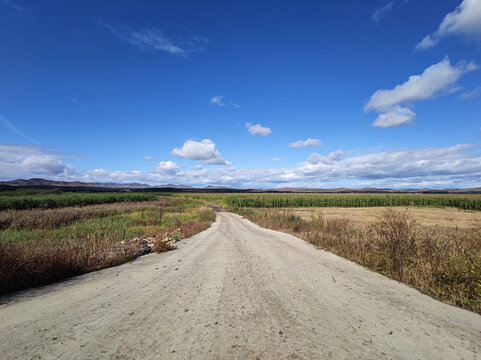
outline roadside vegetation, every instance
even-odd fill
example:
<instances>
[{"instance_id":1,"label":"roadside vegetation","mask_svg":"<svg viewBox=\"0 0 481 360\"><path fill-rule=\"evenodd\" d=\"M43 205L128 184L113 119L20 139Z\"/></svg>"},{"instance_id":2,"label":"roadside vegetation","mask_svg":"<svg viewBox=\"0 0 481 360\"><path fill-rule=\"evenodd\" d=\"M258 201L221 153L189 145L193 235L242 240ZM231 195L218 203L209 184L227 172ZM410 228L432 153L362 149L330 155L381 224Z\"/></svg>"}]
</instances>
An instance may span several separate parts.
<instances>
[{"instance_id":1,"label":"roadside vegetation","mask_svg":"<svg viewBox=\"0 0 481 360\"><path fill-rule=\"evenodd\" d=\"M43 204L46 198L53 202L54 206L30 207L30 210L17 210L11 209L0 211L0 294L7 293L120 264L136 258L140 254L139 245L146 246L141 240L131 241L135 239L148 238L152 240L152 250L158 252L166 251L175 248L173 243L208 228L215 219L215 212L198 201L150 194L120 194L116 193L98 194L41 194L20 195L23 199L28 198L30 204ZM96 205L57 207L73 203L77 205L96 203ZM10 199L16 197L3 195L0 198Z\"/></svg>"},{"instance_id":2,"label":"roadside vegetation","mask_svg":"<svg viewBox=\"0 0 481 360\"><path fill-rule=\"evenodd\" d=\"M378 219L368 224L355 223L346 219L333 219L325 218L320 211L309 219L304 219L289 209L231 207L230 210L236 212L263 227L290 233L307 241L322 249L329 251L358 263L363 266L414 287L438 299L476 312L481 313L481 225L468 228L433 226L424 226L417 223L410 214L409 209L384 208Z\"/></svg>"}]
</instances>

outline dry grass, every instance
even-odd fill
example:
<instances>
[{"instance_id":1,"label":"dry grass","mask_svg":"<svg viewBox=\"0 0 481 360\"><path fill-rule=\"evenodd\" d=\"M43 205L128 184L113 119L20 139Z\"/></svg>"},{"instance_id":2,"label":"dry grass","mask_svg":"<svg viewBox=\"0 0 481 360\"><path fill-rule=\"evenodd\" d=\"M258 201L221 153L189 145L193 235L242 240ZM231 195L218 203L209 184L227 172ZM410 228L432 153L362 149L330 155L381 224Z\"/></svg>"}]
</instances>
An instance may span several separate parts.
<instances>
[{"instance_id":1,"label":"dry grass","mask_svg":"<svg viewBox=\"0 0 481 360\"><path fill-rule=\"evenodd\" d=\"M198 202L165 197L154 202L144 203L130 203L98 205L47 210L6 211L0 213L2 228L0 232L0 295L14 291L52 282L64 278L121 264L138 256L139 245L135 242L123 241L138 237L150 236L156 239L153 250L157 252L172 250L176 247L156 241L168 237L186 238L205 229L215 220L215 213Z\"/></svg>"},{"instance_id":2,"label":"dry grass","mask_svg":"<svg viewBox=\"0 0 481 360\"><path fill-rule=\"evenodd\" d=\"M409 207L410 216L420 225L435 226L469 228L474 227L481 224L481 212L464 210L453 208L429 208ZM378 219L388 208L384 207L367 207L365 208L301 208L291 209L293 213L300 216L305 220L309 220L313 216L320 214L327 219L331 219L348 220L359 225L366 225Z\"/></svg>"},{"instance_id":3,"label":"dry grass","mask_svg":"<svg viewBox=\"0 0 481 360\"><path fill-rule=\"evenodd\" d=\"M305 219L288 210L262 209L241 209L240 214L262 226L290 233L302 238L321 248L332 252L412 286L441 300L481 313L481 226L465 228L430 226L420 225L412 216L409 210L396 210L388 208L375 221L362 225L345 219L331 218L324 218L320 212L309 219Z\"/></svg>"},{"instance_id":4,"label":"dry grass","mask_svg":"<svg viewBox=\"0 0 481 360\"><path fill-rule=\"evenodd\" d=\"M101 241L81 239L71 239L61 242L40 241L35 243L10 243L0 242L0 294L3 294L56 281L64 278L89 272L121 264L136 257L134 245L114 248L114 244Z\"/></svg>"}]
</instances>

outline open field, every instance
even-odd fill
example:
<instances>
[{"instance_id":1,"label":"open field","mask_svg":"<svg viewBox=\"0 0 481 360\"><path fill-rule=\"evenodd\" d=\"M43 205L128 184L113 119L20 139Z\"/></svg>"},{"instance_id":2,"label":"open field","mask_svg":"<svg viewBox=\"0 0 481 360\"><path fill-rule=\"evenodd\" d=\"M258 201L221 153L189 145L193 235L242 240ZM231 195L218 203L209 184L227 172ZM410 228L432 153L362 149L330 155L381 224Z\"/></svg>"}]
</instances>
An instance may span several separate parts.
<instances>
[{"instance_id":1,"label":"open field","mask_svg":"<svg viewBox=\"0 0 481 360\"><path fill-rule=\"evenodd\" d=\"M409 207L409 211L410 215L418 224L428 226L438 226L468 228L481 225L481 212L477 211L470 211L447 207L443 208L437 207ZM345 208L336 207L314 208L310 207L308 208L281 208L278 210L285 210L289 209L294 214L299 216L305 220L309 220L313 217L322 216L327 219L332 220L347 220L353 223L362 224L368 224L377 220L388 208L384 207ZM404 210L404 207L399 208Z\"/></svg>"},{"instance_id":2,"label":"open field","mask_svg":"<svg viewBox=\"0 0 481 360\"><path fill-rule=\"evenodd\" d=\"M94 199L104 201L110 199L115 203L48 209L15 210L0 211L0 294L46 283L67 277L123 263L137 257L141 248L146 246L129 240L148 237L154 242L153 251L165 251L173 246L163 244L166 238L171 238L176 241L194 234L210 226L215 217L214 212L198 201L148 195L148 202L122 202L128 199L145 199L141 197L124 197L131 194L114 194L122 197L89 197L90 194L80 194L82 199ZM49 196L42 195L28 195L33 198ZM69 199L71 194L65 194Z\"/></svg>"},{"instance_id":3,"label":"open field","mask_svg":"<svg viewBox=\"0 0 481 360\"><path fill-rule=\"evenodd\" d=\"M481 195L461 195L311 194L174 194L166 196L159 194L124 194L120 193L94 194L40 193L3 194L0 198L67 199L97 199L91 201L106 201L110 199L113 203L82 206L59 207L69 202L55 199L52 208L35 208L27 210L0 210L0 250L2 254L3 278L4 292L52 281L57 279L122 263L136 257L135 244L118 246L121 241L146 237L161 239L175 236L186 237L207 228L213 221L213 212L205 204L216 204L244 216L262 226L294 234L321 248L335 253L381 273L413 286L440 299L481 313L481 212L476 210L462 210L463 206L477 208ZM125 202L132 195L149 195L138 199L143 201ZM386 207L385 202L398 206ZM320 203L326 206L315 207ZM55 268L61 262L60 269Z\"/></svg>"}]
</instances>

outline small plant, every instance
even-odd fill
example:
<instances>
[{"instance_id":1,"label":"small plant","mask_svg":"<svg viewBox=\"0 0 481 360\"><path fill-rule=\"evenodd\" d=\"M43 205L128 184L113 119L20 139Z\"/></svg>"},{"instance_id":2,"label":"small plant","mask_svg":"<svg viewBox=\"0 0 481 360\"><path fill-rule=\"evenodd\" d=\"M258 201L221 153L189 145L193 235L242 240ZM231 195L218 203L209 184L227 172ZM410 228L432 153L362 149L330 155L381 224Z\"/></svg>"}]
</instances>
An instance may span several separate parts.
<instances>
[{"instance_id":1,"label":"small plant","mask_svg":"<svg viewBox=\"0 0 481 360\"><path fill-rule=\"evenodd\" d=\"M291 214L287 217L287 221L290 227L296 232L298 232L300 229L303 223L303 221L301 217L297 215Z\"/></svg>"}]
</instances>

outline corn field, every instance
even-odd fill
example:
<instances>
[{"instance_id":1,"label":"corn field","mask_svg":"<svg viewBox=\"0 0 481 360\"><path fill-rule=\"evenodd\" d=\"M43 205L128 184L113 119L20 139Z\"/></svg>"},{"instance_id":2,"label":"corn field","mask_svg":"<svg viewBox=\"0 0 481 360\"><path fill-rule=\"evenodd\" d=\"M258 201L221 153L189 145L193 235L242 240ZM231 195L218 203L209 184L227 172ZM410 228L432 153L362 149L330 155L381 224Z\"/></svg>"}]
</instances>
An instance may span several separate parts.
<instances>
[{"instance_id":1,"label":"corn field","mask_svg":"<svg viewBox=\"0 0 481 360\"><path fill-rule=\"evenodd\" d=\"M97 204L101 204L121 202L126 202L149 201L154 200L158 197L154 194L136 193L62 193L58 194L25 195L15 196L0 196L0 210L5 210L9 209L22 210L38 208L46 209L80 205L81 206Z\"/></svg>"},{"instance_id":2,"label":"corn field","mask_svg":"<svg viewBox=\"0 0 481 360\"><path fill-rule=\"evenodd\" d=\"M237 207L268 208L291 207L384 207L405 206L428 207L453 207L465 210L474 210L481 211L481 196L473 195L462 196L458 195L359 195L308 195L288 194L284 195L272 194L262 194L258 195L238 195L224 196L223 200L226 205Z\"/></svg>"}]
</instances>

